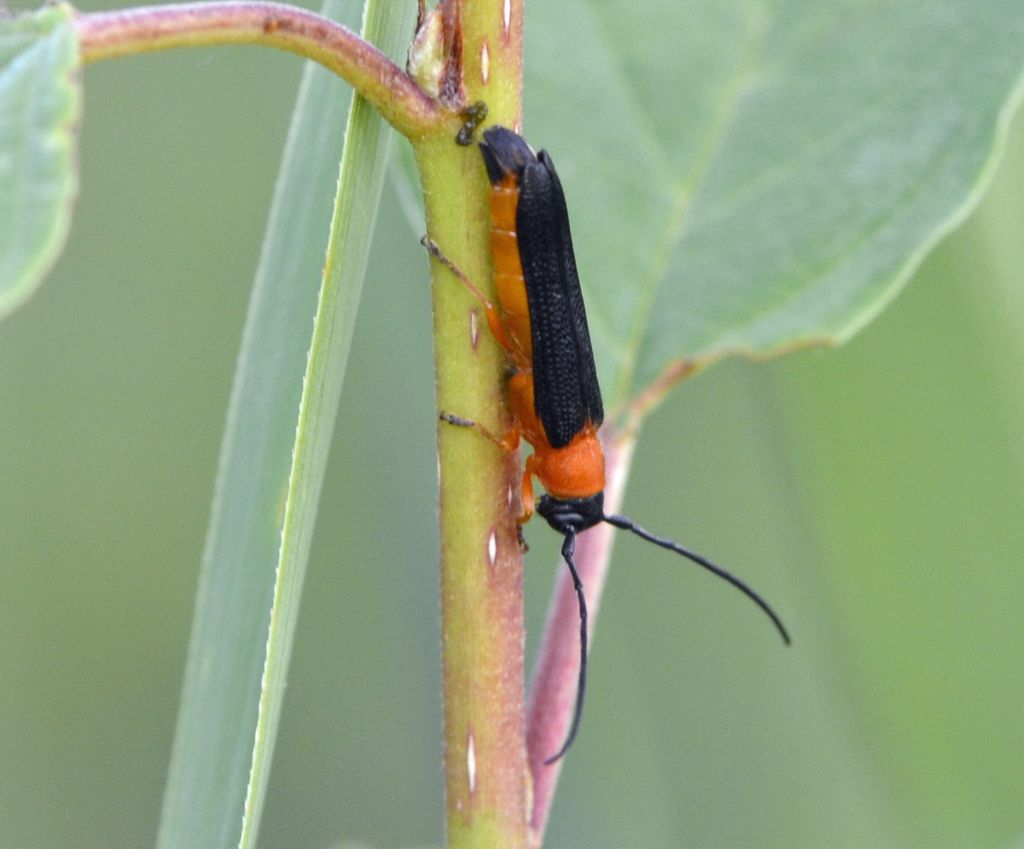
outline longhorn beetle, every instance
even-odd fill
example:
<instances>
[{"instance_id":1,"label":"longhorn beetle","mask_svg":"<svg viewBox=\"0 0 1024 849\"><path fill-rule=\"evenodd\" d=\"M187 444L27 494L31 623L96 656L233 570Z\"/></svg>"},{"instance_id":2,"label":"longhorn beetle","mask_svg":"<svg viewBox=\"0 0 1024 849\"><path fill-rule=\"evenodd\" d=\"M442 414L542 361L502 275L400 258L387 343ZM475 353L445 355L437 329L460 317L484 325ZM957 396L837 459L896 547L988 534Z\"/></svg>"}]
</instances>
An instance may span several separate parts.
<instances>
[{"instance_id":1,"label":"longhorn beetle","mask_svg":"<svg viewBox=\"0 0 1024 849\"><path fill-rule=\"evenodd\" d=\"M510 366L506 397L514 421L508 433L497 437L476 422L443 412L441 418L451 424L475 429L506 450L515 450L521 438L533 446L522 477L520 527L536 510L563 539L561 553L570 572L578 601L580 622L580 660L574 713L564 744L544 762L549 765L563 756L575 739L582 714L586 682L587 652L587 609L583 587L574 559L576 534L603 522L624 529L658 546L676 552L736 587L765 612L787 645L791 642L784 624L768 603L745 582L698 554L670 540L653 535L626 516L604 514L603 495L605 484L604 456L597 433L604 414L581 289L574 256L565 196L550 156L543 150L536 154L520 135L497 125L484 132L480 148L491 185L489 200L491 219L490 247L499 306L492 303L428 238L423 241L430 254L447 266L482 304L491 331L505 352ZM535 502L532 478L536 477L547 491Z\"/></svg>"}]
</instances>

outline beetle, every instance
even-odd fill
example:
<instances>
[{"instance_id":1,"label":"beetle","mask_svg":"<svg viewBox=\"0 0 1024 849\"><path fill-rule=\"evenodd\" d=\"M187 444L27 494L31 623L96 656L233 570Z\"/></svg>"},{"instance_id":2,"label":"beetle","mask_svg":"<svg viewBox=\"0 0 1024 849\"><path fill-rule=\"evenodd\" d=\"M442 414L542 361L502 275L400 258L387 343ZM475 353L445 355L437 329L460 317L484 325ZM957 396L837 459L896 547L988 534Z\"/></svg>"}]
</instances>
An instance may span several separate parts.
<instances>
[{"instance_id":1,"label":"beetle","mask_svg":"<svg viewBox=\"0 0 1024 849\"><path fill-rule=\"evenodd\" d=\"M598 432L605 415L573 247L565 195L551 158L544 149L536 153L518 133L497 125L485 131L479 145L490 184L490 245L497 304L492 303L428 238L423 241L431 255L446 265L481 302L491 331L508 358L507 403L513 418L510 430L502 436L495 435L473 420L445 412L440 417L449 424L474 428L505 450L515 450L523 439L534 449L525 464L522 479L520 528L536 511L562 538L561 555L569 569L578 601L580 624L580 659L573 717L563 745L544 764L551 764L563 756L575 740L581 720L585 693L588 645L586 596L574 559L576 535L604 521L684 557L735 586L765 612L787 645L791 642L787 629L770 605L744 581L700 555L671 540L654 535L628 517L604 512L605 462ZM532 479L537 478L546 492L535 500Z\"/></svg>"}]
</instances>

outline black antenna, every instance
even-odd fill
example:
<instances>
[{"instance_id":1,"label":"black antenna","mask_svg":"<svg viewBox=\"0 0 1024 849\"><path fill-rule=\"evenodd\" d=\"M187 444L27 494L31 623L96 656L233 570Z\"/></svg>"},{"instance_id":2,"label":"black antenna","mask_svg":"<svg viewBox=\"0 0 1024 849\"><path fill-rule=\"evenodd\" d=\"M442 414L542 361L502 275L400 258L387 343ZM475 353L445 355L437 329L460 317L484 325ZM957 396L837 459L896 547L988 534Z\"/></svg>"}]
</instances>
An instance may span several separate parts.
<instances>
[{"instance_id":1,"label":"black antenna","mask_svg":"<svg viewBox=\"0 0 1024 849\"><path fill-rule=\"evenodd\" d=\"M581 721L586 683L586 671L588 648L587 623L587 608L583 585L578 573L573 557L575 545L576 529L568 525L564 530L564 538L561 550L562 555L570 571L579 606L580 626L580 662L573 718L566 738L558 752L544 761L544 765L549 765L560 759L568 750L574 741Z\"/></svg>"},{"instance_id":2,"label":"black antenna","mask_svg":"<svg viewBox=\"0 0 1024 849\"><path fill-rule=\"evenodd\" d=\"M656 536L638 525L630 518L619 515L605 515L602 520L616 527L630 531L638 536L663 548L676 552L731 584L738 589L750 599L770 618L786 645L791 645L791 640L787 630L779 617L765 599L739 578L700 555L670 540Z\"/></svg>"},{"instance_id":3,"label":"black antenna","mask_svg":"<svg viewBox=\"0 0 1024 849\"><path fill-rule=\"evenodd\" d=\"M562 524L557 527L564 535L561 553L570 571L579 606L580 624L580 662L574 711L570 727L564 742L558 752L544 761L544 765L549 765L562 758L574 742L581 720L585 694L588 646L587 623L587 609L583 586L573 558L577 528L570 524ZM638 525L630 518L619 515L602 515L601 520L618 528L627 530L646 540L666 549L676 552L731 584L755 603L770 619L787 646L791 644L790 636L782 621L765 599L739 578L700 555L671 540L656 536Z\"/></svg>"}]
</instances>

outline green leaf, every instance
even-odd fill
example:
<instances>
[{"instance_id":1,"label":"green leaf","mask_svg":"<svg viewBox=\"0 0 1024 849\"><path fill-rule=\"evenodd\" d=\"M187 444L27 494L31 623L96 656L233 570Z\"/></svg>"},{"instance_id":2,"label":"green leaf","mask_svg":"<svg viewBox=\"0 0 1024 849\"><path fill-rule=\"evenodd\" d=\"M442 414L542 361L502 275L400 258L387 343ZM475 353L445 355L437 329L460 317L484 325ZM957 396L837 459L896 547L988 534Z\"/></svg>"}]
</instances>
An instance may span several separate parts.
<instances>
[{"instance_id":1,"label":"green leaf","mask_svg":"<svg viewBox=\"0 0 1024 849\"><path fill-rule=\"evenodd\" d=\"M356 108L345 132L346 86L329 72L309 63L305 71L276 190L250 306L225 433L211 521L205 549L185 683L158 844L163 849L250 845L255 836L266 785L297 604L327 451L380 190L387 130L363 107ZM383 23L371 2L366 13L371 37L384 49L395 51L412 26L406 10ZM320 277L331 186L339 187L312 352L309 348L310 317L318 310L314 281ZM323 14L338 19L353 4L329 0ZM342 181L337 180L338 144L346 138ZM282 580L275 596L275 576Z\"/></svg>"},{"instance_id":2,"label":"green leaf","mask_svg":"<svg viewBox=\"0 0 1024 849\"><path fill-rule=\"evenodd\" d=\"M33 293L61 251L69 228L71 207L78 186L74 166L74 131L80 111L80 91L77 78L78 56L69 6L53 6L22 16L5 18L0 13L0 319L14 309Z\"/></svg>"},{"instance_id":3,"label":"green leaf","mask_svg":"<svg viewBox=\"0 0 1024 849\"><path fill-rule=\"evenodd\" d=\"M551 148L566 187L600 372L611 402L623 401L687 358L707 362L731 353L762 357L796 347L842 342L863 326L894 297L927 251L972 209L994 164L1024 68L1024 6L1017 0L915 0L901 3L827 2L649 2L630 4L573 1L532 7L528 22L526 135L537 145Z\"/></svg>"}]
</instances>

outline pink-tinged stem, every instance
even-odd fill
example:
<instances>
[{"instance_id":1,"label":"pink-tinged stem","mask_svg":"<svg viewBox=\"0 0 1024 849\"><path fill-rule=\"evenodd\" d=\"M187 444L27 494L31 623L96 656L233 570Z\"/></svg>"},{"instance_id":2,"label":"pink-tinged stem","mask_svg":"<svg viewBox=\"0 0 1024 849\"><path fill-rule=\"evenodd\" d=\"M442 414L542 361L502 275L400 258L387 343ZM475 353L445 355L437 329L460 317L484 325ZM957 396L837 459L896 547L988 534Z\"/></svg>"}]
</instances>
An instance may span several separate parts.
<instances>
[{"instance_id":1,"label":"pink-tinged stem","mask_svg":"<svg viewBox=\"0 0 1024 849\"><path fill-rule=\"evenodd\" d=\"M351 84L398 131L411 138L420 137L438 126L445 116L434 99L425 94L407 74L379 50L342 25L308 11L284 4L249 2L208 2L153 6L119 11L77 14L75 20L83 62L88 62L180 47L237 44L255 44L289 51L322 64Z\"/></svg>"},{"instance_id":2,"label":"pink-tinged stem","mask_svg":"<svg viewBox=\"0 0 1024 849\"><path fill-rule=\"evenodd\" d=\"M446 829L448 849L527 849L528 767L526 763L522 586L522 559L515 522L522 510L517 495L521 472L519 452L502 451L477 432L439 422L442 624L444 703ZM443 0L429 14L417 43L422 68L437 75L440 98L488 105L488 121L510 126L518 120L521 105L523 0ZM432 261L435 333L436 395L439 410L470 417L502 433L509 425L505 388L507 363L474 298L443 264ZM491 277L487 173L477 148L453 144L454 135L438 134L413 146L420 164L428 234L490 298L495 298Z\"/></svg>"},{"instance_id":3,"label":"pink-tinged stem","mask_svg":"<svg viewBox=\"0 0 1024 849\"><path fill-rule=\"evenodd\" d=\"M527 755L533 783L533 804L530 816L530 845L537 848L541 845L563 760L545 766L544 762L561 748L570 725L575 703L579 665L579 616L577 599L567 568L561 563L530 690L527 711ZM587 599L589 632L592 636L612 549L615 528L603 523L577 536L575 559ZM616 513L621 502L628 474L633 445L632 439L619 443L606 427L602 434L606 458L605 513Z\"/></svg>"}]
</instances>

